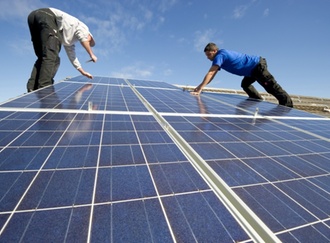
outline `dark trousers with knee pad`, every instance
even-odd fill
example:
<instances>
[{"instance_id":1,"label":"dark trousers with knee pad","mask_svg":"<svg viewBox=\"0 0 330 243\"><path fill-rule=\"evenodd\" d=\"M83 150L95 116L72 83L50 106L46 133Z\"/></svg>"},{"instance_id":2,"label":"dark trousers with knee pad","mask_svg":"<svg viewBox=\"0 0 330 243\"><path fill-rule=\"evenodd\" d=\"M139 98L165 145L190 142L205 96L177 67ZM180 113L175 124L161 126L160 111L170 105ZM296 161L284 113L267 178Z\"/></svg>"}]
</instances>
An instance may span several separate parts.
<instances>
[{"instance_id":1,"label":"dark trousers with knee pad","mask_svg":"<svg viewBox=\"0 0 330 243\"><path fill-rule=\"evenodd\" d=\"M291 98L287 92L279 85L275 79L267 69L267 63L265 58L260 58L260 62L253 70L250 77L244 77L242 81L241 86L246 93L247 93L250 98L261 99L263 98L261 96L252 84L256 81L270 94L274 96L278 100L279 104L284 106L293 107L293 104Z\"/></svg>"},{"instance_id":2,"label":"dark trousers with knee pad","mask_svg":"<svg viewBox=\"0 0 330 243\"><path fill-rule=\"evenodd\" d=\"M55 16L50 9L45 8L36 10L30 13L28 17L28 23L35 53L37 57L37 59L34 65L29 79L27 84L27 88L28 92L50 85L54 83L54 78L58 69L60 62L59 53L61 49L61 43Z\"/></svg>"}]
</instances>

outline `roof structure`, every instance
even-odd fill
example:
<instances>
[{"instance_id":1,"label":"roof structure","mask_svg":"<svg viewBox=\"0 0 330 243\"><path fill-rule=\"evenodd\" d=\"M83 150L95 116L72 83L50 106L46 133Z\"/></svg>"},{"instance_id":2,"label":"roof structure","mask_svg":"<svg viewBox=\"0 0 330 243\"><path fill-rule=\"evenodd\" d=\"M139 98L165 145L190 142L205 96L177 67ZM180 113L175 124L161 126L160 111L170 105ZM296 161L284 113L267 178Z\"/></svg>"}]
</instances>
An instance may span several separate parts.
<instances>
[{"instance_id":1,"label":"roof structure","mask_svg":"<svg viewBox=\"0 0 330 243\"><path fill-rule=\"evenodd\" d=\"M330 98L324 98L308 96L296 95L290 94L293 101L294 108L305 111L315 114L330 118ZM227 89L207 87L202 90L208 92L221 93L228 94L238 94L247 97L246 93L242 90ZM273 96L265 92L259 92L265 100L274 103L278 103L277 99ZM176 85L176 86L188 91L192 91L195 87L195 86L180 85Z\"/></svg>"},{"instance_id":2,"label":"roof structure","mask_svg":"<svg viewBox=\"0 0 330 243\"><path fill-rule=\"evenodd\" d=\"M0 105L0 242L330 242L330 119L299 110L281 106L265 101L252 100L238 94L219 94L205 92L197 97L175 86L163 82L143 80L97 77L92 80L79 76L21 96Z\"/></svg>"}]
</instances>

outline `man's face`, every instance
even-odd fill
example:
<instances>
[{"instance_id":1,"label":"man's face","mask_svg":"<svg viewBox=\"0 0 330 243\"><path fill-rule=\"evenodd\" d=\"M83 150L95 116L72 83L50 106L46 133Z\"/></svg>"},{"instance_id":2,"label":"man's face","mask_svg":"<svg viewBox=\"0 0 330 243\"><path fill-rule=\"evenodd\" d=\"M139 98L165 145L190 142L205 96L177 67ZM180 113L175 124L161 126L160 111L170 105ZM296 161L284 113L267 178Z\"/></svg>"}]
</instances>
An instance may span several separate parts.
<instances>
[{"instance_id":1,"label":"man's face","mask_svg":"<svg viewBox=\"0 0 330 243\"><path fill-rule=\"evenodd\" d=\"M211 61L213 61L214 58L217 52L216 50L211 50L213 51L206 51L205 54L207 58Z\"/></svg>"}]
</instances>

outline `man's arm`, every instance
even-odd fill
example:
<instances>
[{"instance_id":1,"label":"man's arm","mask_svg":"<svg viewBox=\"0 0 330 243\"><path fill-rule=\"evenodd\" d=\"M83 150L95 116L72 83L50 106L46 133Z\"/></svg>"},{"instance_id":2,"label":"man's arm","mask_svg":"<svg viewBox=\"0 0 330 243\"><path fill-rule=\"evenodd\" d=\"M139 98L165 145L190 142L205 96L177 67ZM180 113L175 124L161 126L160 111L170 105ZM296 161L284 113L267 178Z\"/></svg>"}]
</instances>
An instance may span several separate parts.
<instances>
[{"instance_id":1,"label":"man's arm","mask_svg":"<svg viewBox=\"0 0 330 243\"><path fill-rule=\"evenodd\" d=\"M81 44L89 55L92 61L95 62L97 61L97 57L94 54L90 45L90 39L87 41L82 41ZM89 38L91 38L90 35Z\"/></svg>"},{"instance_id":2,"label":"man's arm","mask_svg":"<svg viewBox=\"0 0 330 243\"><path fill-rule=\"evenodd\" d=\"M213 65L209 70L205 76L203 80L200 85L197 86L191 94L195 95L199 95L204 87L211 82L217 73L219 69L219 66L215 65Z\"/></svg>"},{"instance_id":3,"label":"man's arm","mask_svg":"<svg viewBox=\"0 0 330 243\"><path fill-rule=\"evenodd\" d=\"M97 61L97 57L94 54L90 45L90 40L91 36L89 36L89 40L87 41L82 41L81 44L89 55L91 59L91 61L95 62ZM85 71L84 71L82 67L79 67L78 70L81 74L87 77L92 79L94 77L91 74Z\"/></svg>"},{"instance_id":4,"label":"man's arm","mask_svg":"<svg viewBox=\"0 0 330 243\"><path fill-rule=\"evenodd\" d=\"M69 59L74 67L83 75L87 77L92 79L94 77L91 74L85 71L84 70L81 65L77 57L76 56L75 49L75 45L71 45L73 46L64 46L64 48L67 54Z\"/></svg>"}]
</instances>

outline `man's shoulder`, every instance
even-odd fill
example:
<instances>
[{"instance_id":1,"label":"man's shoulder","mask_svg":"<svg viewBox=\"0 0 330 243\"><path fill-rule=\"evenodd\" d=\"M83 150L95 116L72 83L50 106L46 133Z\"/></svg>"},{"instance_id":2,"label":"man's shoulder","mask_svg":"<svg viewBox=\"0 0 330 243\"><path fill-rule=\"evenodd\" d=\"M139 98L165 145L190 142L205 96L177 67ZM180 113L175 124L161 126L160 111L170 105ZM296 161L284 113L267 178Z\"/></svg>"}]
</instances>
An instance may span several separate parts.
<instances>
[{"instance_id":1,"label":"man's shoulder","mask_svg":"<svg viewBox=\"0 0 330 243\"><path fill-rule=\"evenodd\" d=\"M219 49L218 53L216 55L227 57L231 57L239 55L239 53L231 50L225 49Z\"/></svg>"}]
</instances>

